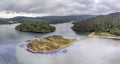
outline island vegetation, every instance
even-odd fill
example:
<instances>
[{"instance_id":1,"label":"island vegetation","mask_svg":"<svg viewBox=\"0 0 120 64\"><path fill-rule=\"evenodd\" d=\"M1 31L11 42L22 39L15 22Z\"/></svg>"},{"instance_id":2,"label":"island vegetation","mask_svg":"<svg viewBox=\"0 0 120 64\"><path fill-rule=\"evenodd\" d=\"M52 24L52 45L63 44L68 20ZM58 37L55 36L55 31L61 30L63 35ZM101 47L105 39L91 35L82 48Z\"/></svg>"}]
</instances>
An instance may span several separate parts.
<instances>
[{"instance_id":1,"label":"island vegetation","mask_svg":"<svg viewBox=\"0 0 120 64\"><path fill-rule=\"evenodd\" d=\"M120 36L120 12L115 12L117 13L113 13L105 15L99 15L99 16L84 20L83 20L79 22L74 22L73 24L75 25L71 28L75 31L78 32L86 32L93 33L91 35L95 34L93 35L105 36Z\"/></svg>"},{"instance_id":2,"label":"island vegetation","mask_svg":"<svg viewBox=\"0 0 120 64\"><path fill-rule=\"evenodd\" d=\"M54 32L56 28L55 27L50 25L51 24L41 22L37 22L36 20L36 22L34 21L32 22L24 22L17 26L16 27L15 29L21 31L27 32L31 32L44 33Z\"/></svg>"},{"instance_id":3,"label":"island vegetation","mask_svg":"<svg viewBox=\"0 0 120 64\"><path fill-rule=\"evenodd\" d=\"M54 36L50 36L43 38L39 39L41 38L37 37L36 38L32 40L28 40L27 43L27 47L29 51L34 52L45 52L55 50L62 49L67 47L71 45L76 39L68 39L61 37L63 36L57 35L52 35Z\"/></svg>"}]
</instances>

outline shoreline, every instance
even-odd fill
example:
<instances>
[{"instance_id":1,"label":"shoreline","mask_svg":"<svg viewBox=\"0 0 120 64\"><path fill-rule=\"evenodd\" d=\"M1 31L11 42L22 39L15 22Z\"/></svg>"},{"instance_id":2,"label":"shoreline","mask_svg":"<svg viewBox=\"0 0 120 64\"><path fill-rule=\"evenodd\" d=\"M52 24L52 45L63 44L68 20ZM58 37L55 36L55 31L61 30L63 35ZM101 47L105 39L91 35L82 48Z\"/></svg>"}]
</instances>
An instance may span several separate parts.
<instances>
[{"instance_id":1,"label":"shoreline","mask_svg":"<svg viewBox=\"0 0 120 64\"><path fill-rule=\"evenodd\" d=\"M94 35L90 35L92 34L88 35L89 37L96 38L100 38L109 39L120 40L120 36L106 36Z\"/></svg>"},{"instance_id":2,"label":"shoreline","mask_svg":"<svg viewBox=\"0 0 120 64\"><path fill-rule=\"evenodd\" d=\"M25 48L23 49L31 53L36 54L51 54L62 53L66 53L68 50L67 49L75 44L73 44L73 43L69 46L65 48L61 48L53 50L47 51L35 51L31 49L30 50L27 46L27 43L23 43L18 45L20 48Z\"/></svg>"},{"instance_id":3,"label":"shoreline","mask_svg":"<svg viewBox=\"0 0 120 64\"><path fill-rule=\"evenodd\" d=\"M64 53L68 51L66 49L71 46L74 42L75 41L77 40L75 39L71 39L63 38L62 36L58 35L52 35L54 36L50 36L40 39L42 38L37 37L32 40L29 40L25 42L27 43L20 44L19 47L23 48L28 51L32 53L39 53L44 54L48 54L51 53L49 54L54 53L60 52Z\"/></svg>"}]
</instances>

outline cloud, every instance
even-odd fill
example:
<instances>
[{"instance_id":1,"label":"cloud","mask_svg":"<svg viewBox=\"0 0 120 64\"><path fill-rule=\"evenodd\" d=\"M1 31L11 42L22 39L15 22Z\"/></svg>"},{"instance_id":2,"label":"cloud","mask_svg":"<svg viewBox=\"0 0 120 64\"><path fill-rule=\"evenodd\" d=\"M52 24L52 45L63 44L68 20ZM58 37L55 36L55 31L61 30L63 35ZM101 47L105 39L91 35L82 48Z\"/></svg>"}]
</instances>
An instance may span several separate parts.
<instances>
[{"instance_id":1,"label":"cloud","mask_svg":"<svg viewBox=\"0 0 120 64\"><path fill-rule=\"evenodd\" d=\"M6 14L13 13L19 14L22 13L32 14L36 15L34 14L41 15L39 14L52 15L74 15L78 14L76 15L83 14L81 15L86 14L104 14L112 12L120 11L120 1L118 0L0 0L0 10L1 12L5 12Z\"/></svg>"}]
</instances>

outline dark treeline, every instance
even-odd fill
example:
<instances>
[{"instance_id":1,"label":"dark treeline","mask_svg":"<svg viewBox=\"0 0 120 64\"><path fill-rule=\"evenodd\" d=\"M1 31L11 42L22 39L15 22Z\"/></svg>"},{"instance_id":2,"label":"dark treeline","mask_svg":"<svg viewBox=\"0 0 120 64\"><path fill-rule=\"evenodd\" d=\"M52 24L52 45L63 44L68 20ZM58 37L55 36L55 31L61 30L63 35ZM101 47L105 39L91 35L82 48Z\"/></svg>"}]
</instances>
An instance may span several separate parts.
<instances>
[{"instance_id":1,"label":"dark treeline","mask_svg":"<svg viewBox=\"0 0 120 64\"><path fill-rule=\"evenodd\" d=\"M0 24L9 24L11 22L5 21L8 19L0 18Z\"/></svg>"},{"instance_id":2,"label":"dark treeline","mask_svg":"<svg viewBox=\"0 0 120 64\"><path fill-rule=\"evenodd\" d=\"M75 25L72 27L73 30L81 32L108 32L112 34L119 35L120 35L120 14L118 11L117 13L113 13L106 15L102 15L88 19L78 22L74 22L73 24Z\"/></svg>"},{"instance_id":3,"label":"dark treeline","mask_svg":"<svg viewBox=\"0 0 120 64\"><path fill-rule=\"evenodd\" d=\"M1 22L5 21L3 22L13 21L13 23L17 23L15 22L20 23L21 23L25 21L35 21L46 22L52 24L63 23L73 21L78 21L89 18L93 17L95 15L72 15L70 16L51 16L37 17L29 17L19 16L12 18L7 18L2 21L0 21ZM2 19L1 17L0 20Z\"/></svg>"}]
</instances>

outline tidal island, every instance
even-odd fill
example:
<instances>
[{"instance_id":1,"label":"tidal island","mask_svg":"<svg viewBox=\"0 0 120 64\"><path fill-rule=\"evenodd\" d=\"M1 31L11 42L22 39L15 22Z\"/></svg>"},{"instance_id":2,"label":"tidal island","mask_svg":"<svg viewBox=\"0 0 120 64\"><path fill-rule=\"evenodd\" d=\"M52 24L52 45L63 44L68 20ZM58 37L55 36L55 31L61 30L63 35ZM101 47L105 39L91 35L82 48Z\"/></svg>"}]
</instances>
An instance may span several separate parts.
<instances>
[{"instance_id":1,"label":"tidal island","mask_svg":"<svg viewBox=\"0 0 120 64\"><path fill-rule=\"evenodd\" d=\"M54 52L68 47L77 39L71 39L63 38L62 36L58 35L52 35L54 36L50 36L43 38L41 38L37 37L32 40L28 40L27 42L27 46L26 44L27 47L27 50L34 53L45 53Z\"/></svg>"},{"instance_id":2,"label":"tidal island","mask_svg":"<svg viewBox=\"0 0 120 64\"><path fill-rule=\"evenodd\" d=\"M46 33L53 32L57 29L55 27L49 24L44 22L35 21L32 21L28 22L24 22L14 28L17 30L25 32L31 32L42 33Z\"/></svg>"}]
</instances>

